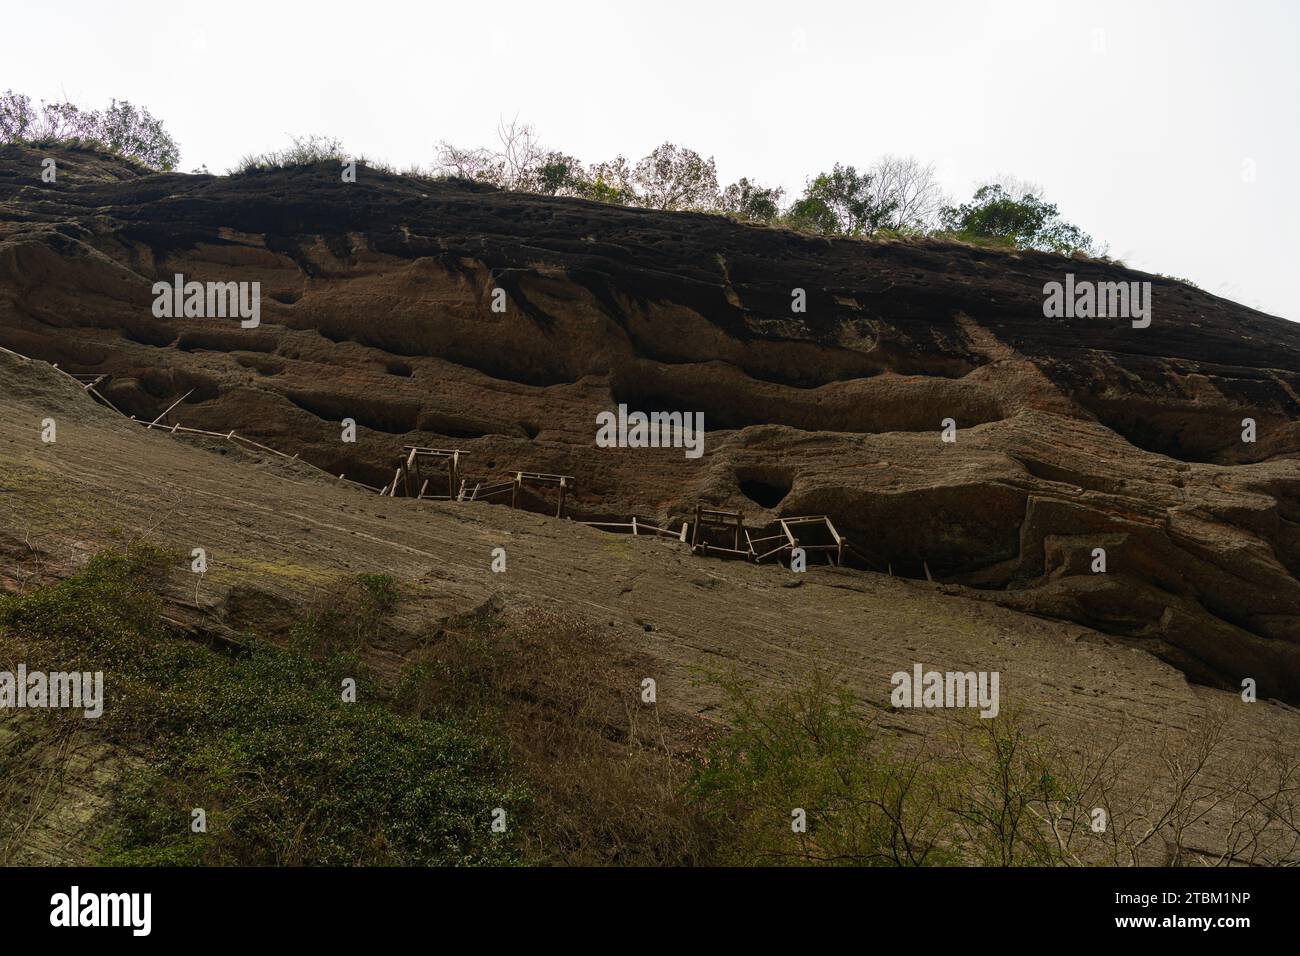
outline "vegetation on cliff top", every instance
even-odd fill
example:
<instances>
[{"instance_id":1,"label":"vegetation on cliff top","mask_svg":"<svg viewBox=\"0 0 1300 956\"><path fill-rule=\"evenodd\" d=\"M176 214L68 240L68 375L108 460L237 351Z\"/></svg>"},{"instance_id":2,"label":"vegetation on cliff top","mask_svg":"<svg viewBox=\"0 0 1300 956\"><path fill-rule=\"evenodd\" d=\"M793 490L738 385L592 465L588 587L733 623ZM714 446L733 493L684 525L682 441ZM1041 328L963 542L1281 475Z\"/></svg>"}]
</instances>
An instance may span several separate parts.
<instances>
[{"instance_id":1,"label":"vegetation on cliff top","mask_svg":"<svg viewBox=\"0 0 1300 956\"><path fill-rule=\"evenodd\" d=\"M883 156L865 169L839 163L809 179L802 195L783 207L784 189L764 186L744 176L724 188L719 184L715 162L688 148L667 141L633 164L623 156L589 165L568 154L542 146L532 126L513 121L498 124L498 146L465 148L443 141L437 145L437 164L429 171L412 165L402 175L422 177L453 177L535 194L577 197L609 203L655 209L702 211L829 236L944 236L976 243L1094 255L1102 253L1089 235L1061 218L1056 207L1043 199L1041 187L1019 184L1007 177L981 185L970 202L954 207L940 186L934 166L909 157ZM156 171L172 171L179 161L179 145L147 109L114 100L106 111L84 110L68 101L33 105L29 97L9 90L0 96L0 143L98 148ZM293 137L290 147L245 156L232 172L248 173L325 161L355 162L396 173L389 165L348 154L340 140L326 135Z\"/></svg>"}]
</instances>

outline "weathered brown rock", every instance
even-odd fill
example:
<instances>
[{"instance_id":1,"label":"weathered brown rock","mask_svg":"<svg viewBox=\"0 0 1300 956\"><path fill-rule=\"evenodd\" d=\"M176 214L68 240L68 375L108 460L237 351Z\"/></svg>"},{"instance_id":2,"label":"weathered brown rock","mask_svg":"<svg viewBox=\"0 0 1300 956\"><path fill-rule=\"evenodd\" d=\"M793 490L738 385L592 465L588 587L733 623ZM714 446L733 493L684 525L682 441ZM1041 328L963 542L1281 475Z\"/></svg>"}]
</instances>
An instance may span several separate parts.
<instances>
[{"instance_id":1,"label":"weathered brown rock","mask_svg":"<svg viewBox=\"0 0 1300 956\"><path fill-rule=\"evenodd\" d=\"M104 393L125 412L151 418L193 389L168 422L241 433L358 480L385 482L404 443L455 445L471 451L467 471L488 476L519 469L577 475L576 517L686 516L698 500L743 510L756 526L781 515L825 513L882 568L963 585L996 601L1137 640L1196 679L1231 687L1252 676L1265 694L1300 702L1300 327L1169 280L1098 261L984 250L951 243L830 241L698 214L668 214L387 176L364 169L350 185L329 165L242 176L139 175L88 153L61 154L58 185L40 184L40 153L0 148L0 345L82 372L112 375ZM622 402L639 411L703 411L708 432L704 458L689 461L680 450L596 448L595 414ZM1155 311L1149 329L1122 319L1044 319L1042 286L1069 273L1099 281L1151 281ZM235 319L155 319L151 284L180 272L189 280L261 282L262 326L243 330ZM339 441L342 417L361 424L355 446ZM506 314L489 311L492 288L507 290ZM807 314L791 313L792 289L807 290ZM939 440L943 418L960 427L955 445ZM1108 572L1092 573L1092 550L1106 548ZM1257 421L1258 441L1240 440L1244 417Z\"/></svg>"}]
</instances>

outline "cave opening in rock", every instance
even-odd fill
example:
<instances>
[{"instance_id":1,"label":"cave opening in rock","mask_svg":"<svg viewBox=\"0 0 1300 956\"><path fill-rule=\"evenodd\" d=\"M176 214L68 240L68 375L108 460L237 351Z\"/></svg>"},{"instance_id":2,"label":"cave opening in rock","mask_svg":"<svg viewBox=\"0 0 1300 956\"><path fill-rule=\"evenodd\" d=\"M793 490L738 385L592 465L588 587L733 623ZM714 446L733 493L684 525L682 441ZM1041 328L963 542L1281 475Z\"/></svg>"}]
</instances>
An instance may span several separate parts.
<instances>
[{"instance_id":1,"label":"cave opening in rock","mask_svg":"<svg viewBox=\"0 0 1300 956\"><path fill-rule=\"evenodd\" d=\"M791 489L791 482L778 479L771 480L737 476L738 485L741 492L752 501L766 509L772 509L779 505L789 493Z\"/></svg>"}]
</instances>

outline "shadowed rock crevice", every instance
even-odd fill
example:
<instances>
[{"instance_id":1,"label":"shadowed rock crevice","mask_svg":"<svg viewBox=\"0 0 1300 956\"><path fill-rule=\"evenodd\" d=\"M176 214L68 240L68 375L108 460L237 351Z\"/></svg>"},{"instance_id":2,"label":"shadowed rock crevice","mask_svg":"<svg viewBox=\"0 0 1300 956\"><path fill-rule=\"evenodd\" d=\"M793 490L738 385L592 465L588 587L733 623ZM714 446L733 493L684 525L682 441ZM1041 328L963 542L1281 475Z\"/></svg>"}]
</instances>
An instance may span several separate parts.
<instances>
[{"instance_id":1,"label":"shadowed rock crevice","mask_svg":"<svg viewBox=\"0 0 1300 956\"><path fill-rule=\"evenodd\" d=\"M750 471L738 473L736 477L740 492L747 498L764 509L776 509L789 494L792 487L792 480L770 471L760 472Z\"/></svg>"},{"instance_id":2,"label":"shadowed rock crevice","mask_svg":"<svg viewBox=\"0 0 1300 956\"><path fill-rule=\"evenodd\" d=\"M414 404L399 404L376 399L342 398L337 395L325 392L291 392L286 395L292 403L324 420L339 422L346 418L352 418L358 425L392 434L401 435L416 430L420 416L420 407Z\"/></svg>"}]
</instances>

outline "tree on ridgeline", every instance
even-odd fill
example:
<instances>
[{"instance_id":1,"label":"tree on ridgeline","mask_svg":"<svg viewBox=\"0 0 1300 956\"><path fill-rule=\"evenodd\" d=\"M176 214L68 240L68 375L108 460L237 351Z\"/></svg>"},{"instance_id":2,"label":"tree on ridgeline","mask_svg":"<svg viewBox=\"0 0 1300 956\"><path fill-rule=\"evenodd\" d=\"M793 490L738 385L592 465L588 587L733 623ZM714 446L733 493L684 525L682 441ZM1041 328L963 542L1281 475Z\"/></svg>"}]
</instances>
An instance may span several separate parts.
<instances>
[{"instance_id":1,"label":"tree on ridgeline","mask_svg":"<svg viewBox=\"0 0 1300 956\"><path fill-rule=\"evenodd\" d=\"M637 163L633 169L631 178L637 204L648 208L664 210L694 210L705 211L716 209L718 204L718 184L715 164L712 157L705 159L693 150L665 142Z\"/></svg>"},{"instance_id":2,"label":"tree on ridgeline","mask_svg":"<svg viewBox=\"0 0 1300 956\"><path fill-rule=\"evenodd\" d=\"M179 161L179 145L166 131L161 121L151 115L148 110L125 101L113 100L105 111L84 110L69 102L41 102L37 108L28 96L7 89L0 97L0 144L13 143L37 146L85 146L113 153L157 171L172 171Z\"/></svg>"},{"instance_id":3,"label":"tree on ridgeline","mask_svg":"<svg viewBox=\"0 0 1300 956\"><path fill-rule=\"evenodd\" d=\"M870 172L858 172L854 166L845 166L836 163L831 171L819 174L808 185L803 196L793 204L786 217L789 225L832 236L869 236L889 225L898 203L893 197L881 196L877 186L876 176Z\"/></svg>"},{"instance_id":4,"label":"tree on ridgeline","mask_svg":"<svg viewBox=\"0 0 1300 956\"><path fill-rule=\"evenodd\" d=\"M996 243L1016 248L1055 252L1068 255L1078 252L1094 255L1099 253L1092 238L1078 227L1061 219L1056 204L1048 203L1041 198L1039 189L1021 184L988 183L978 188L970 202L944 209L941 218L942 227L955 238Z\"/></svg>"},{"instance_id":5,"label":"tree on ridgeline","mask_svg":"<svg viewBox=\"0 0 1300 956\"><path fill-rule=\"evenodd\" d=\"M773 222L780 214L780 204L784 190L778 187L774 188L763 187L744 177L724 189L719 198L719 210L742 220L768 223Z\"/></svg>"},{"instance_id":6,"label":"tree on ridgeline","mask_svg":"<svg viewBox=\"0 0 1300 956\"><path fill-rule=\"evenodd\" d=\"M892 205L892 211L885 217L884 228L904 234L920 234L928 231L937 225L941 211L949 203L940 186L934 164L923 164L913 157L900 157L885 154L870 167L875 207L882 208Z\"/></svg>"}]
</instances>

